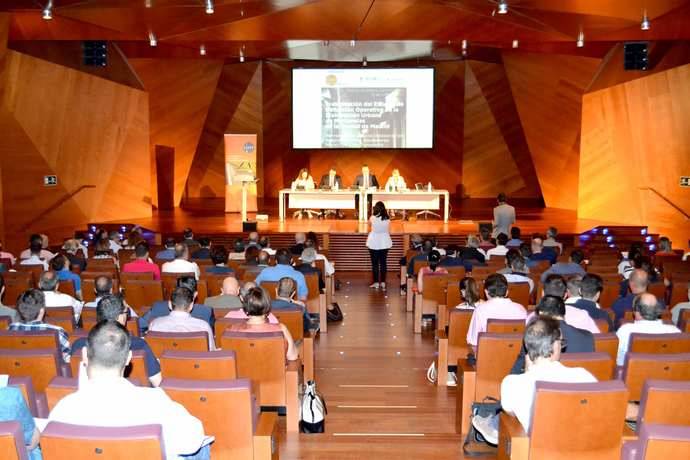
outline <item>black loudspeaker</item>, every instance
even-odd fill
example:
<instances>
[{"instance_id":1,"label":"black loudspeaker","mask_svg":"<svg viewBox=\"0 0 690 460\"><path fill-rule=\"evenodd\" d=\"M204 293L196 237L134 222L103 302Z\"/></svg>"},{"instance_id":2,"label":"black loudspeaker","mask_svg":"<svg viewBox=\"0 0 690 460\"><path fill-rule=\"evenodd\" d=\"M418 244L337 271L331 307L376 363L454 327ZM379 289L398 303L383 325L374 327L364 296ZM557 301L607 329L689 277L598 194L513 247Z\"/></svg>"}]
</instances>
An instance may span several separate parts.
<instances>
[{"instance_id":1,"label":"black loudspeaker","mask_svg":"<svg viewBox=\"0 0 690 460\"><path fill-rule=\"evenodd\" d=\"M108 57L107 54L107 41L82 41L82 57L84 66L103 67L107 66Z\"/></svg>"},{"instance_id":2,"label":"black loudspeaker","mask_svg":"<svg viewBox=\"0 0 690 460\"><path fill-rule=\"evenodd\" d=\"M248 232L257 231L257 222L245 221L243 221L242 226L242 231L244 232Z\"/></svg>"},{"instance_id":3,"label":"black loudspeaker","mask_svg":"<svg viewBox=\"0 0 690 460\"><path fill-rule=\"evenodd\" d=\"M648 70L648 42L626 42L624 45L624 70Z\"/></svg>"}]
</instances>

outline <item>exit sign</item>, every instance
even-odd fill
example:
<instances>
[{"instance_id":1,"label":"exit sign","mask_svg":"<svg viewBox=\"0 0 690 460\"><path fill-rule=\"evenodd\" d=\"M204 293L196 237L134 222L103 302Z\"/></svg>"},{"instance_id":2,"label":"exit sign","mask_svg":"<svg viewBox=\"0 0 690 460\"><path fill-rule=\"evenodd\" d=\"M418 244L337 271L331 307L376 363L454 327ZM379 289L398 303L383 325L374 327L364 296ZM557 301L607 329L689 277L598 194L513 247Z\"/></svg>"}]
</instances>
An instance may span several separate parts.
<instances>
[{"instance_id":1,"label":"exit sign","mask_svg":"<svg viewBox=\"0 0 690 460\"><path fill-rule=\"evenodd\" d=\"M680 186L683 187L690 187L690 176L681 176L680 179Z\"/></svg>"},{"instance_id":2,"label":"exit sign","mask_svg":"<svg viewBox=\"0 0 690 460\"><path fill-rule=\"evenodd\" d=\"M44 178L44 186L56 186L58 182L57 180L57 176L55 175L45 175Z\"/></svg>"}]
</instances>

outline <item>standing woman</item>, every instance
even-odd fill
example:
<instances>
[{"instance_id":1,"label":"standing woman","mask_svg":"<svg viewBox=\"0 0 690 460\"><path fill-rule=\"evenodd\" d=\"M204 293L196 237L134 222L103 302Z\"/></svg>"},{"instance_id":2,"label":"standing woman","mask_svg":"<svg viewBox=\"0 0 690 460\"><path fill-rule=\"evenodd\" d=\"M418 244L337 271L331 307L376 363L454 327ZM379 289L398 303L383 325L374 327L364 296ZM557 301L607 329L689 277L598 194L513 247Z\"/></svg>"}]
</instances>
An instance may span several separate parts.
<instances>
[{"instance_id":1,"label":"standing woman","mask_svg":"<svg viewBox=\"0 0 690 460\"><path fill-rule=\"evenodd\" d=\"M370 219L371 229L367 239L366 245L369 250L371 259L373 276L373 283L370 287L376 289L380 288L385 291L386 287L387 255L389 250L392 246L392 240L390 236L390 219L383 203L380 201L374 205Z\"/></svg>"}]
</instances>

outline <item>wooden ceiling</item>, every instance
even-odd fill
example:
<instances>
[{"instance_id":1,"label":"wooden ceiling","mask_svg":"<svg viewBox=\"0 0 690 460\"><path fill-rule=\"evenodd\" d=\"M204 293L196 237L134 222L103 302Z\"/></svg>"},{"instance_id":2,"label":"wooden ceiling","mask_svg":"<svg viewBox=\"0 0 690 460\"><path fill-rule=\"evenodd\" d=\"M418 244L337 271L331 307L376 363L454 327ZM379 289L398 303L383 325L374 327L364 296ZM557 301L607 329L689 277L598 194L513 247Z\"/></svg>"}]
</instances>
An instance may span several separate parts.
<instances>
[{"instance_id":1,"label":"wooden ceiling","mask_svg":"<svg viewBox=\"0 0 690 460\"><path fill-rule=\"evenodd\" d=\"M49 0L2 0L0 10L12 12L9 41L40 41L97 39L115 41L127 57L198 58L202 44L208 58L238 58L241 53L248 59L298 59L344 61L360 61L365 55L371 62L415 58L444 60L462 58L462 40L468 40L467 54L474 59L492 61L502 48L511 48L514 40L518 40L520 49L525 51L603 57L615 42L626 40L690 40L690 0L508 0L509 14L497 14L497 0L213 0L214 14L206 14L204 0L52 0L52 20L43 20L41 11ZM650 31L641 31L640 24L644 11L652 23ZM575 42L580 31L584 32L585 46L577 49ZM156 35L157 47L149 45L150 34Z\"/></svg>"}]
</instances>

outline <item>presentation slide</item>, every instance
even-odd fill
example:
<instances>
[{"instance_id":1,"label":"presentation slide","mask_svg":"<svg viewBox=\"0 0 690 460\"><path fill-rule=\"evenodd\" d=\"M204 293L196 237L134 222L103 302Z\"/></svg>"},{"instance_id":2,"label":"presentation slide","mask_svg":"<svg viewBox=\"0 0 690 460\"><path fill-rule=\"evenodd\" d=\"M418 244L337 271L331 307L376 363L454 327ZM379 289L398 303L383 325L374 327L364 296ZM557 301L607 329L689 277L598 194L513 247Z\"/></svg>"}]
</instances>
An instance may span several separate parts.
<instances>
[{"instance_id":1,"label":"presentation slide","mask_svg":"<svg viewBox=\"0 0 690 460\"><path fill-rule=\"evenodd\" d=\"M293 149L379 148L433 148L434 68L405 68L363 69L293 69L292 82Z\"/></svg>"}]
</instances>

